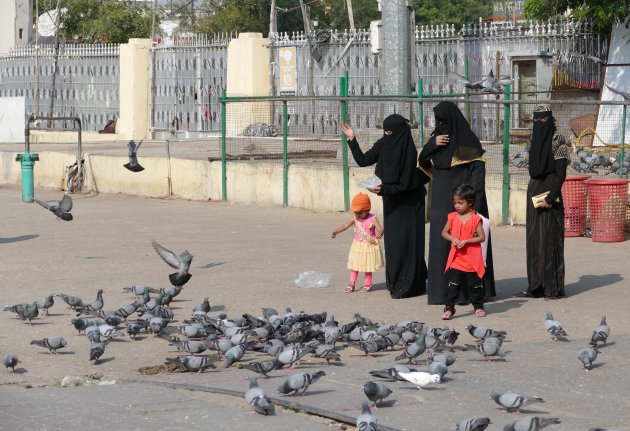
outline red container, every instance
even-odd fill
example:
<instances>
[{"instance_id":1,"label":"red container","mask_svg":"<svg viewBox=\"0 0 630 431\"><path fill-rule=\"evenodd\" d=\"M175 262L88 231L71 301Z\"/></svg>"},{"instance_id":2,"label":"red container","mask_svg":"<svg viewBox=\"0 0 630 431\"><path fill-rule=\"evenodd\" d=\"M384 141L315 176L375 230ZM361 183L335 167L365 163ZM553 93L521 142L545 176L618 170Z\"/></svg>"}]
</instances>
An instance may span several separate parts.
<instances>
[{"instance_id":1,"label":"red container","mask_svg":"<svg viewBox=\"0 0 630 431\"><path fill-rule=\"evenodd\" d=\"M584 234L586 227L587 203L587 184L584 182L590 177L586 176L574 176L566 178L562 188L562 194L564 206L564 237L578 237Z\"/></svg>"},{"instance_id":2,"label":"red container","mask_svg":"<svg viewBox=\"0 0 630 431\"><path fill-rule=\"evenodd\" d=\"M626 213L628 198L628 184L629 180L621 179L595 179L587 181L591 224L591 232L592 240L596 242L620 242L624 240L625 234L625 229Z\"/></svg>"}]
</instances>

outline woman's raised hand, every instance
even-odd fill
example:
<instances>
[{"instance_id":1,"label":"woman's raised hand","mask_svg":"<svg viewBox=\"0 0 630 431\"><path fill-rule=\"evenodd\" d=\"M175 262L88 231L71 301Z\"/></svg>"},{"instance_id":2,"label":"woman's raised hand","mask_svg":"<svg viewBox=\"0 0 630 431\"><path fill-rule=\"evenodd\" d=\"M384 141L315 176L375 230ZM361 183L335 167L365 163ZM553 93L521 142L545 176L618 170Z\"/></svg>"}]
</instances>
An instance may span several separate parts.
<instances>
[{"instance_id":1,"label":"woman's raised hand","mask_svg":"<svg viewBox=\"0 0 630 431\"><path fill-rule=\"evenodd\" d=\"M349 124L343 123L341 123L340 127L341 131L345 134L348 140L352 140L355 138L355 134L352 128Z\"/></svg>"}]
</instances>

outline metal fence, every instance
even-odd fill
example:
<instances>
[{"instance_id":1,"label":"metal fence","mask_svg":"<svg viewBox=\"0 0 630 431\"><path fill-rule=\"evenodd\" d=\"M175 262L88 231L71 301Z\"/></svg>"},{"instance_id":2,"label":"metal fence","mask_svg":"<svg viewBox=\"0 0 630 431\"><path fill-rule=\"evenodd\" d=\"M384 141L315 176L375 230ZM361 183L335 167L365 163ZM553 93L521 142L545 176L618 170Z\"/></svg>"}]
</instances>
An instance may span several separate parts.
<instances>
[{"instance_id":1,"label":"metal fence","mask_svg":"<svg viewBox=\"0 0 630 431\"><path fill-rule=\"evenodd\" d=\"M81 119L83 130L94 131L102 129L109 120L119 118L119 46L115 44L102 45L61 45L56 53L53 45L29 45L12 49L7 57L0 57L0 97L25 97L27 115L33 113L39 116L57 116L69 117L76 116Z\"/></svg>"}]
</instances>

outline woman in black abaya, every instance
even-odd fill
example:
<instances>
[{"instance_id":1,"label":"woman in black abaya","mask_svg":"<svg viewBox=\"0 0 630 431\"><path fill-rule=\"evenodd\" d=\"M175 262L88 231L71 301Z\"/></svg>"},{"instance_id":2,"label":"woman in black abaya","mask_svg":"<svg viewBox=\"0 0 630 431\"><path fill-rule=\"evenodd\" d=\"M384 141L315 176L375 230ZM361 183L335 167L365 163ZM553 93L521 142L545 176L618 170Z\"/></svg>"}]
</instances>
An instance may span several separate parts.
<instances>
[{"instance_id":1,"label":"woman in black abaya","mask_svg":"<svg viewBox=\"0 0 630 431\"><path fill-rule=\"evenodd\" d=\"M555 121L549 105L540 105L535 108L533 116L533 128L529 156L529 168L530 178L527 193L526 228L526 241L528 289L516 296L533 297L558 298L565 296L564 287L565 270L564 255L564 211L561 190L566 174L569 158L568 148L564 137L556 133ZM534 207L532 197L548 192L546 197L537 199L539 207Z\"/></svg>"},{"instance_id":2,"label":"woman in black abaya","mask_svg":"<svg viewBox=\"0 0 630 431\"><path fill-rule=\"evenodd\" d=\"M472 131L467 121L459 109L453 102L444 101L433 107L436 123L436 127L428 141L422 149L418 159L418 166L426 173L432 176L432 191L429 221L430 221L427 298L430 305L444 304L444 295L446 291L447 281L444 272L451 244L442 237L442 231L447 220L447 215L454 210L452 199L452 192L455 187L464 184L472 185L477 193L473 209L488 219L488 209L485 192L485 166L484 151L478 138ZM483 279L486 298L495 296L495 292L491 242L488 236L486 262L486 271ZM470 302L470 293L464 288L459 302L466 303Z\"/></svg>"},{"instance_id":3,"label":"woman in black abaya","mask_svg":"<svg viewBox=\"0 0 630 431\"><path fill-rule=\"evenodd\" d=\"M375 175L379 177L382 185L371 190L383 198L384 223L384 243L386 262L386 284L392 298L397 299L416 296L426 293L426 265L424 259L424 232L425 218L424 209L425 189L424 185L428 179L416 167L417 152L407 120L400 115L394 114L387 117L383 123L384 135L366 152L362 151L350 126L342 123L341 129L348 139L348 144L354 159L360 167L376 164Z\"/></svg>"}]
</instances>

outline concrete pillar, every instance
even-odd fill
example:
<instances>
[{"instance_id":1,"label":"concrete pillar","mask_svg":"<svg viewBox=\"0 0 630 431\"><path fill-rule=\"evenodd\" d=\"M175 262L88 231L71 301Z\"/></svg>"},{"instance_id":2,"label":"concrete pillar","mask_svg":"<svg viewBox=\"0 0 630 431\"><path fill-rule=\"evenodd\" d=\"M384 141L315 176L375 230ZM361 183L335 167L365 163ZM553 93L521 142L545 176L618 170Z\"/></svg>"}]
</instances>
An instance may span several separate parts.
<instances>
[{"instance_id":1,"label":"concrete pillar","mask_svg":"<svg viewBox=\"0 0 630 431\"><path fill-rule=\"evenodd\" d=\"M149 72L151 39L129 39L128 44L121 44L119 61L120 67L120 84L119 88L120 96L120 117L116 131L127 139L141 140L148 136L150 109L150 97Z\"/></svg>"},{"instance_id":2,"label":"concrete pillar","mask_svg":"<svg viewBox=\"0 0 630 431\"><path fill-rule=\"evenodd\" d=\"M390 0L382 2L382 24L383 44L385 48L382 52L383 63L382 72L382 90L385 95L407 95L411 93L411 47L410 16L411 10L408 6L408 0Z\"/></svg>"},{"instance_id":3,"label":"concrete pillar","mask_svg":"<svg viewBox=\"0 0 630 431\"><path fill-rule=\"evenodd\" d=\"M227 75L227 96L270 96L270 57L269 53L270 45L270 40L262 37L262 33L241 33L237 39L232 40L228 46ZM245 102L241 103L227 103L226 132L227 136L236 136L242 134L243 129L249 125L258 122L271 123L271 106L269 102Z\"/></svg>"}]
</instances>

